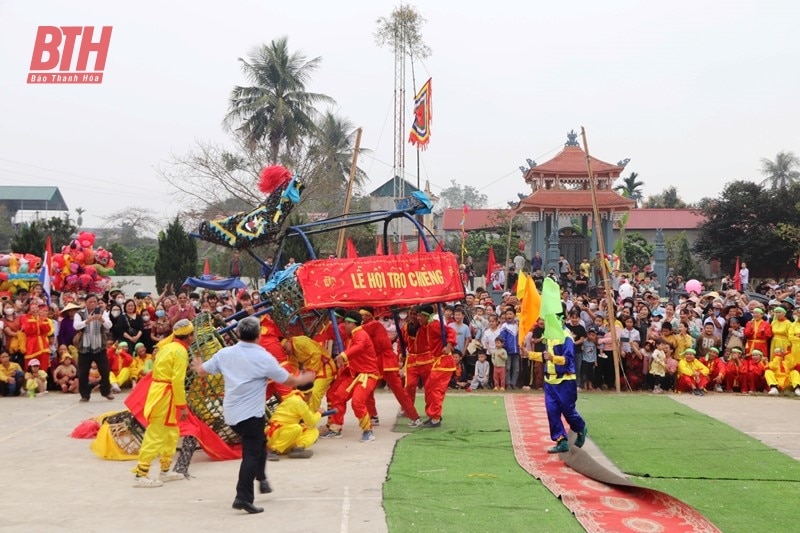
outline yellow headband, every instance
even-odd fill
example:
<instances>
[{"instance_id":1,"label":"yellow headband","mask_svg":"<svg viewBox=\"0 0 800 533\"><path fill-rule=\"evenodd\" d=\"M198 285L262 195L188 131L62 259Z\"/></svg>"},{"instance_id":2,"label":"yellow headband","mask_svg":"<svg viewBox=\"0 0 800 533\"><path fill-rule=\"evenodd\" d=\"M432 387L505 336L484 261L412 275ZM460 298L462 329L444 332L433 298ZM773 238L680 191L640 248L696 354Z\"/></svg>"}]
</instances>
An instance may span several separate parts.
<instances>
[{"instance_id":1,"label":"yellow headband","mask_svg":"<svg viewBox=\"0 0 800 533\"><path fill-rule=\"evenodd\" d=\"M178 328L173 329L174 336L186 336L190 334L194 331L194 326L190 321L188 324Z\"/></svg>"}]
</instances>

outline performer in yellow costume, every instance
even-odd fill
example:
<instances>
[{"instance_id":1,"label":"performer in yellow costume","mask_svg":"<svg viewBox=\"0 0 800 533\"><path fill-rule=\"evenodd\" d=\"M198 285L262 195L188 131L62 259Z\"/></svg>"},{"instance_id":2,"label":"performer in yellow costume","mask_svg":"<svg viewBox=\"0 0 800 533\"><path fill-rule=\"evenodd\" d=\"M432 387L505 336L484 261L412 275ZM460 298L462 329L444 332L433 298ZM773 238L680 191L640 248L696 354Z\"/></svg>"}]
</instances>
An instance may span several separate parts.
<instances>
[{"instance_id":1,"label":"performer in yellow costume","mask_svg":"<svg viewBox=\"0 0 800 533\"><path fill-rule=\"evenodd\" d=\"M144 415L148 424L139 453L137 466L134 470L136 477L134 487L161 487L164 482L184 479L184 475L169 470L177 445L180 434L177 422L188 418L189 411L186 400L185 381L188 364L188 347L193 340L194 326L188 319L180 319L173 327L173 340L160 349L152 370L153 378L144 408ZM158 479L148 478L151 462L160 456L161 471Z\"/></svg>"},{"instance_id":2,"label":"performer in yellow costume","mask_svg":"<svg viewBox=\"0 0 800 533\"><path fill-rule=\"evenodd\" d=\"M775 356L776 350L781 350L784 354L790 349L791 341L790 343L789 333L792 322L786 318L786 312L785 308L778 306L773 309L774 317L771 323L771 327L773 334L772 340L770 344L770 361Z\"/></svg>"},{"instance_id":3,"label":"performer in yellow costume","mask_svg":"<svg viewBox=\"0 0 800 533\"><path fill-rule=\"evenodd\" d=\"M269 448L279 454L287 454L292 458L310 458L313 454L313 450L308 449L319 439L319 430L315 427L321 418L321 412L312 410L303 398L303 392L295 389L283 399L270 418L267 435Z\"/></svg>"},{"instance_id":4,"label":"performer in yellow costume","mask_svg":"<svg viewBox=\"0 0 800 533\"><path fill-rule=\"evenodd\" d=\"M291 359L298 364L302 364L303 369L316 372L316 378L307 401L308 407L312 412L318 410L325 395L336 376L337 372L335 363L329 354L321 344L306 336L295 336L281 340L282 346Z\"/></svg>"}]
</instances>

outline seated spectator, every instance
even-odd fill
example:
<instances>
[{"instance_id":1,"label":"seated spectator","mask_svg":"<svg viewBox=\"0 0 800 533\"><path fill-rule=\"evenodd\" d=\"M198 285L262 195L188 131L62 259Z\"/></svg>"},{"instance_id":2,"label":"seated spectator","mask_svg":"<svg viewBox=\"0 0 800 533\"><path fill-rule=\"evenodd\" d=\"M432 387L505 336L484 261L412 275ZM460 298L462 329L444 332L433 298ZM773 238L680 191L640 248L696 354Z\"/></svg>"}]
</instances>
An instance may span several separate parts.
<instances>
[{"instance_id":1,"label":"seated spectator","mask_svg":"<svg viewBox=\"0 0 800 533\"><path fill-rule=\"evenodd\" d=\"M478 361L475 363L474 376L470 385L467 389L468 392L481 388L489 388L489 375L490 365L486 358L486 353L483 351L478 352ZM496 342L500 341L501 347L503 342L496 338Z\"/></svg>"},{"instance_id":2,"label":"seated spectator","mask_svg":"<svg viewBox=\"0 0 800 533\"><path fill-rule=\"evenodd\" d=\"M57 388L64 393L76 393L78 390L77 370L73 362L72 356L65 345L60 345L58 351L60 363L53 372L53 379Z\"/></svg>"},{"instance_id":3,"label":"seated spectator","mask_svg":"<svg viewBox=\"0 0 800 533\"><path fill-rule=\"evenodd\" d=\"M778 347L772 353L772 359L767 366L764 374L765 380L769 388L768 395L777 395L788 388L794 388L796 393L800 388L800 383L791 383L790 378L790 373L791 369L788 364L786 354L783 348Z\"/></svg>"},{"instance_id":4,"label":"seated spectator","mask_svg":"<svg viewBox=\"0 0 800 533\"><path fill-rule=\"evenodd\" d=\"M139 379L152 371L154 361L151 355L147 353L146 346L140 342L135 345L134 349L133 360L130 366L131 380L132 387L135 386Z\"/></svg>"},{"instance_id":5,"label":"seated spectator","mask_svg":"<svg viewBox=\"0 0 800 533\"><path fill-rule=\"evenodd\" d=\"M43 370L40 369L40 364L39 360L34 358L28 361L28 371L25 375L26 382L25 387L28 393L29 397L33 398L38 393L47 393L47 373Z\"/></svg>"},{"instance_id":6,"label":"seated spectator","mask_svg":"<svg viewBox=\"0 0 800 533\"><path fill-rule=\"evenodd\" d=\"M766 366L762 360L763 354L762 350L755 349L744 359L742 367L741 383L740 384L741 392L751 394L755 392L764 392L766 388L766 381L764 377Z\"/></svg>"},{"instance_id":7,"label":"seated spectator","mask_svg":"<svg viewBox=\"0 0 800 533\"><path fill-rule=\"evenodd\" d=\"M23 388L25 381L25 374L19 364L15 362L11 362L9 353L3 350L0 354L0 393L3 396L16 396L20 394Z\"/></svg>"},{"instance_id":8,"label":"seated spectator","mask_svg":"<svg viewBox=\"0 0 800 533\"><path fill-rule=\"evenodd\" d=\"M728 351L728 360L726 364L725 391L728 392L732 392L736 389L741 392L742 383L744 379L743 376L745 368L742 360L743 351L742 347L734 346Z\"/></svg>"},{"instance_id":9,"label":"seated spectator","mask_svg":"<svg viewBox=\"0 0 800 533\"><path fill-rule=\"evenodd\" d=\"M111 384L112 392L117 393L121 392L121 387L125 386L131 382L131 366L134 360L128 351L128 344L125 342L119 342L108 348L106 353L108 358L110 374L109 379Z\"/></svg>"}]
</instances>

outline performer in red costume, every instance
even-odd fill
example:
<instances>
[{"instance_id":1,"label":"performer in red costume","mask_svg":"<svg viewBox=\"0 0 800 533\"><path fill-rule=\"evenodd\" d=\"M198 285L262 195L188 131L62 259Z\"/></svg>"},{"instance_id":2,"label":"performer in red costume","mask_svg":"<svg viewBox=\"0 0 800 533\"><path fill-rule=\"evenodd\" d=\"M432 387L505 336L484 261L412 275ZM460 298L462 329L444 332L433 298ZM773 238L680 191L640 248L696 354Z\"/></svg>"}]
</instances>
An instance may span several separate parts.
<instances>
[{"instance_id":1,"label":"performer in red costume","mask_svg":"<svg viewBox=\"0 0 800 533\"><path fill-rule=\"evenodd\" d=\"M281 367L285 368L290 374L295 374L298 370L291 362L281 343L282 333L278 327L268 314L261 316L261 333L258 342L264 349L275 357ZM270 380L267 389L267 397L271 397L276 391L280 397L288 396L292 391L292 387Z\"/></svg>"},{"instance_id":2,"label":"performer in red costume","mask_svg":"<svg viewBox=\"0 0 800 533\"><path fill-rule=\"evenodd\" d=\"M771 326L769 322L763 319L763 310L757 307L753 309L753 319L747 322L745 329L746 345L745 354L750 355L754 350L758 350L762 353L769 353L768 348L768 343L773 335Z\"/></svg>"},{"instance_id":3,"label":"performer in red costume","mask_svg":"<svg viewBox=\"0 0 800 533\"><path fill-rule=\"evenodd\" d=\"M406 351L405 368L405 391L410 401L414 404L417 389L421 380L424 387L430 374L433 358L430 354L427 347L427 340L422 323L427 323L427 316L422 319L419 314L419 308L413 308L409 312L407 321L401 331Z\"/></svg>"},{"instance_id":4,"label":"performer in red costume","mask_svg":"<svg viewBox=\"0 0 800 533\"><path fill-rule=\"evenodd\" d=\"M725 392L733 392L734 388L739 388L741 392L743 381L744 372L746 368L742 356L742 349L734 347L730 349L729 359L726 365L725 386Z\"/></svg>"},{"instance_id":5,"label":"performer in red costume","mask_svg":"<svg viewBox=\"0 0 800 533\"><path fill-rule=\"evenodd\" d=\"M358 312L348 311L344 318L344 350L335 359L337 366L342 370L331 388L335 390L329 399L329 409L337 409L337 412L329 417L330 431L323 437L328 438L340 438L347 401L352 399L351 404L354 413L358 419L362 431L361 442L366 443L375 439L372 429L371 418L367 407L367 403L380 378L376 352L369 335L361 326L362 318Z\"/></svg>"},{"instance_id":6,"label":"performer in red costume","mask_svg":"<svg viewBox=\"0 0 800 533\"><path fill-rule=\"evenodd\" d=\"M726 373L726 365L719 355L719 348L713 346L707 351L708 361L704 362L709 369L709 381L707 387L710 391L712 387L715 392L722 392L725 381Z\"/></svg>"},{"instance_id":7,"label":"performer in red costume","mask_svg":"<svg viewBox=\"0 0 800 533\"><path fill-rule=\"evenodd\" d=\"M761 350L755 349L743 360L740 378L741 392L744 393L763 392L766 387L766 381L764 377L766 366L762 360L763 354Z\"/></svg>"},{"instance_id":8,"label":"performer in red costume","mask_svg":"<svg viewBox=\"0 0 800 533\"><path fill-rule=\"evenodd\" d=\"M445 327L446 342L443 346L443 336L441 323L434 313L433 305L425 305L420 308L417 316L420 326L417 336L417 347L431 358L430 373L424 385L425 394L426 414L430 418L423 423L421 427L436 428L441 426L442 410L444 399L452 374L455 370L455 362L451 352L456 343L455 331L451 328Z\"/></svg>"},{"instance_id":9,"label":"performer in red costume","mask_svg":"<svg viewBox=\"0 0 800 533\"><path fill-rule=\"evenodd\" d=\"M386 329L382 324L374 319L374 309L369 306L363 306L358 310L362 317L362 327L370 336L378 358L378 365L384 380L402 408L403 412L411 421L408 427L419 427L422 423L413 402L407 395L400 377L400 369L398 357L394 351ZM375 409L374 393L370 398L368 405L371 415L375 416L373 423L377 422L377 413Z\"/></svg>"}]
</instances>

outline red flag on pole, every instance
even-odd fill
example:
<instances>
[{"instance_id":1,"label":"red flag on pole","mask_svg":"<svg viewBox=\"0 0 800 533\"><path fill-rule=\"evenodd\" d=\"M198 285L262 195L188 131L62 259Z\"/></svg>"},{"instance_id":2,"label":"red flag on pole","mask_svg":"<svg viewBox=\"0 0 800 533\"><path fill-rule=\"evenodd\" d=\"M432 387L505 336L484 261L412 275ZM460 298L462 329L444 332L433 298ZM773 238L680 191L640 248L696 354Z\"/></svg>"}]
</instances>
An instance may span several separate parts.
<instances>
[{"instance_id":1,"label":"red flag on pole","mask_svg":"<svg viewBox=\"0 0 800 533\"><path fill-rule=\"evenodd\" d=\"M424 237L420 234L418 241L418 252L426 252L425 242Z\"/></svg>"},{"instance_id":2,"label":"red flag on pole","mask_svg":"<svg viewBox=\"0 0 800 533\"><path fill-rule=\"evenodd\" d=\"M429 79L420 89L415 97L414 112L414 120L409 137L409 142L421 150L425 150L430 140L431 131L432 109L432 87L431 83L432 79Z\"/></svg>"},{"instance_id":3,"label":"red flag on pole","mask_svg":"<svg viewBox=\"0 0 800 533\"><path fill-rule=\"evenodd\" d=\"M204 262L203 275L208 276L212 275L211 274L209 259L207 257Z\"/></svg>"},{"instance_id":4,"label":"red flag on pole","mask_svg":"<svg viewBox=\"0 0 800 533\"><path fill-rule=\"evenodd\" d=\"M401 255L405 255L409 253L407 243L405 239L404 239L401 244Z\"/></svg>"},{"instance_id":5,"label":"red flag on pole","mask_svg":"<svg viewBox=\"0 0 800 533\"><path fill-rule=\"evenodd\" d=\"M346 249L346 257L349 258L354 258L358 257L357 251L355 246L351 238L347 238Z\"/></svg>"},{"instance_id":6,"label":"red flag on pole","mask_svg":"<svg viewBox=\"0 0 800 533\"><path fill-rule=\"evenodd\" d=\"M443 252L444 250L443 242L441 241L439 241L437 245L436 250L438 252Z\"/></svg>"},{"instance_id":7,"label":"red flag on pole","mask_svg":"<svg viewBox=\"0 0 800 533\"><path fill-rule=\"evenodd\" d=\"M383 246L382 239L380 236L377 242L376 250L375 254L378 255L383 255Z\"/></svg>"},{"instance_id":8,"label":"red flag on pole","mask_svg":"<svg viewBox=\"0 0 800 533\"><path fill-rule=\"evenodd\" d=\"M737 291L741 291L742 287L740 273L740 259L738 255L736 258L735 271L733 280L734 282L734 286Z\"/></svg>"},{"instance_id":9,"label":"red flag on pole","mask_svg":"<svg viewBox=\"0 0 800 533\"><path fill-rule=\"evenodd\" d=\"M394 252L391 240L387 240L387 255L394 255Z\"/></svg>"},{"instance_id":10,"label":"red flag on pole","mask_svg":"<svg viewBox=\"0 0 800 533\"><path fill-rule=\"evenodd\" d=\"M486 280L485 282L488 289L491 285L491 278L497 263L494 252L492 246L490 246L488 254L487 265Z\"/></svg>"}]
</instances>

